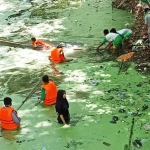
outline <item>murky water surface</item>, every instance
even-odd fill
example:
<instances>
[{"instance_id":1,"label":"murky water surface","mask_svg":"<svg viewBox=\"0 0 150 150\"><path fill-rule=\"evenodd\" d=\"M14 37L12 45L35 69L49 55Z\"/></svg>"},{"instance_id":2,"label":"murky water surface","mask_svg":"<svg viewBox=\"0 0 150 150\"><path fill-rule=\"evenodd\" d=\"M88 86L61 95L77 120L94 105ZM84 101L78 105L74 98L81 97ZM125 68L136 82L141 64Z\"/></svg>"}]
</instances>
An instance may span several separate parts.
<instances>
[{"instance_id":1,"label":"murky water surface","mask_svg":"<svg viewBox=\"0 0 150 150\"><path fill-rule=\"evenodd\" d=\"M44 147L48 150L89 150L93 149L98 150L100 149L105 150L109 149L114 150L119 150L123 149L124 145L128 143L131 119L129 116L126 121L123 114L119 114L119 120L116 125L109 123L113 115L117 114L119 108L124 107L133 111L137 108L142 99L147 98L146 94L149 83L142 84L137 90L137 85L140 81L150 80L134 71L134 65L129 62L129 65L125 65L127 74L116 75L119 67L118 63L110 61L111 57L107 54L99 58L93 54L94 48L89 49L86 52L87 47L93 46L97 46L103 38L103 29L115 27L120 29L132 24L132 15L128 12L121 10L112 9L110 0L95 1L91 0L76 0L72 1L64 0L44 0L39 0L28 3L21 1L0 0L0 21L1 19L0 32L0 94L1 100L6 96L10 96L13 100L13 105L16 109L21 105L23 101L33 89L37 83L41 81L41 77L45 74L49 75L57 85L59 89L66 89L67 95L70 105L71 121L70 128L65 129L56 122L56 114L54 106L47 107L42 105L34 106L39 94L35 93L41 90L39 85L36 91L26 103L19 109L18 113L22 120L20 129L16 131L1 131L0 140L1 149L8 150L40 150ZM31 49L30 38L34 36L54 46L61 43L65 46L64 50L66 57L75 59L71 63L57 64L57 68L65 74L57 76L52 74L52 71L48 57L50 50L37 51ZM145 130L138 131L140 126L140 122L145 120L140 118L133 138L140 137L146 140L142 150L149 150L149 134L143 134ZM100 83L96 86L89 85L89 80L95 79ZM121 92L126 92L126 98L121 98L117 95ZM139 98L136 92L138 90L144 94ZM128 99L134 96L134 103L130 103ZM129 82L137 76L133 84ZM99 64L94 61L99 59ZM0 100L1 105L4 104ZM127 89L127 92L122 89ZM109 143L108 145L104 143Z\"/></svg>"}]
</instances>

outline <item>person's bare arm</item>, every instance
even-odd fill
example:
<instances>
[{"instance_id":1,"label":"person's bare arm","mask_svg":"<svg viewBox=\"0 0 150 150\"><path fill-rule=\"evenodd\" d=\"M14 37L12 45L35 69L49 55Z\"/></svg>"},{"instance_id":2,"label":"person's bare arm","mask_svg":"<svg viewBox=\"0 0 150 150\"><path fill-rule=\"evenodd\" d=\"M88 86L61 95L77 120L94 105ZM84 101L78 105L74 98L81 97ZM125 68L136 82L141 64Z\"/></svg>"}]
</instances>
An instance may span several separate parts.
<instances>
[{"instance_id":1,"label":"person's bare arm","mask_svg":"<svg viewBox=\"0 0 150 150\"><path fill-rule=\"evenodd\" d=\"M111 48L112 44L112 42L110 42L106 45L105 49L107 50Z\"/></svg>"},{"instance_id":2,"label":"person's bare arm","mask_svg":"<svg viewBox=\"0 0 150 150\"><path fill-rule=\"evenodd\" d=\"M99 49L103 44L102 42L97 48L96 50L98 51Z\"/></svg>"}]
</instances>

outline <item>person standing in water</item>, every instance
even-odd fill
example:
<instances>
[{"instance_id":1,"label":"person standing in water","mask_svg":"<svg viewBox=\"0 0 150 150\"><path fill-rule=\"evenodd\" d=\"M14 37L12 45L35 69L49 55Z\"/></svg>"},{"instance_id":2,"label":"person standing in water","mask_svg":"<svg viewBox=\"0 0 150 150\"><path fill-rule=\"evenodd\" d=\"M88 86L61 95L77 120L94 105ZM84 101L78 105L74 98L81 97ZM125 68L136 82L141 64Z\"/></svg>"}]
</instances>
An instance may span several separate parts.
<instances>
[{"instance_id":1,"label":"person standing in water","mask_svg":"<svg viewBox=\"0 0 150 150\"><path fill-rule=\"evenodd\" d=\"M45 74L42 78L43 84L41 87L41 96L39 101L38 101L36 105L41 102L43 101L44 104L50 106L48 105L52 105L56 103L57 91L58 91L56 86L54 82L49 80L49 77L46 75Z\"/></svg>"},{"instance_id":2,"label":"person standing in water","mask_svg":"<svg viewBox=\"0 0 150 150\"><path fill-rule=\"evenodd\" d=\"M57 94L57 98L55 107L58 117L57 116L58 123L65 124L63 125L69 124L70 119L69 108L69 104L66 98L66 91L64 90L58 90Z\"/></svg>"},{"instance_id":3,"label":"person standing in water","mask_svg":"<svg viewBox=\"0 0 150 150\"><path fill-rule=\"evenodd\" d=\"M3 105L0 109L0 120L2 129L9 130L13 130L19 128L21 119L18 117L17 112L13 109L15 108L11 107L12 103L12 99L9 97L5 97L4 100L4 107Z\"/></svg>"}]
</instances>

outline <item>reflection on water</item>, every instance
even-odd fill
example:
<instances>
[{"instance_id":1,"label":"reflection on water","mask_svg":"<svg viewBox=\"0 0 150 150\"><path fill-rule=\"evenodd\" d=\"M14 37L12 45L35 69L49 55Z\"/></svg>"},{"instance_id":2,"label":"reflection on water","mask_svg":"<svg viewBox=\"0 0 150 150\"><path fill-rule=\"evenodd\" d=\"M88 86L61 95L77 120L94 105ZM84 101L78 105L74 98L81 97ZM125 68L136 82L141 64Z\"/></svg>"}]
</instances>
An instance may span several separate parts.
<instances>
[{"instance_id":1,"label":"reflection on water","mask_svg":"<svg viewBox=\"0 0 150 150\"><path fill-rule=\"evenodd\" d=\"M16 140L16 134L17 136L20 132L20 129L16 129L18 130L2 130L1 133L3 138L7 140L12 141Z\"/></svg>"}]
</instances>

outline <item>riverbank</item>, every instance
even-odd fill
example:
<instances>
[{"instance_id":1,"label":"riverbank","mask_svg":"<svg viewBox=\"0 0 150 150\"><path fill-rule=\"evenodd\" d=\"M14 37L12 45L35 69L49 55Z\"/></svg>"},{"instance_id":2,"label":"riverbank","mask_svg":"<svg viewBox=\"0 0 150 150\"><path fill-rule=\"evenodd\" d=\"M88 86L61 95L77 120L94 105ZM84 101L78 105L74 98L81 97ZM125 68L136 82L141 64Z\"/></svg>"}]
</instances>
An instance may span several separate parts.
<instances>
[{"instance_id":1,"label":"riverbank","mask_svg":"<svg viewBox=\"0 0 150 150\"><path fill-rule=\"evenodd\" d=\"M129 2L126 0L122 1L116 0L114 0L112 4L114 8L123 9L133 13L134 17L135 24L131 27L131 28L133 32L132 40L132 44L135 44L138 40L143 42L141 43L143 44L139 44L139 48L136 49L137 53L135 53L134 60L134 61L136 65L135 69L140 72L144 74L150 74L150 51L148 46L144 46L144 41L146 41L146 38L142 38L145 37L143 29L144 27L144 7L143 10L138 15L137 13L137 9L138 11L137 5L139 2L138 0L134 0ZM132 48L131 46L130 51L133 51L133 47ZM147 7L148 9L148 6Z\"/></svg>"}]
</instances>

